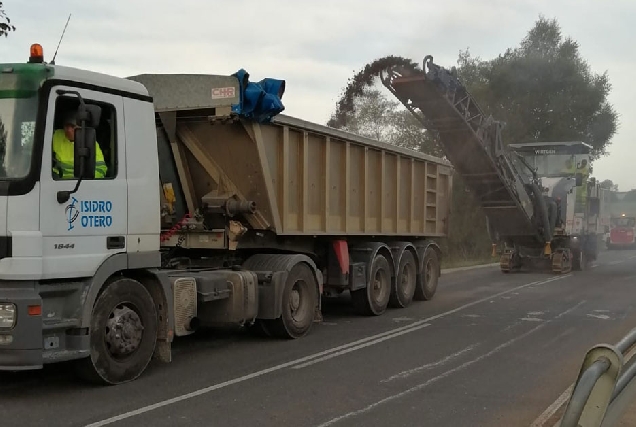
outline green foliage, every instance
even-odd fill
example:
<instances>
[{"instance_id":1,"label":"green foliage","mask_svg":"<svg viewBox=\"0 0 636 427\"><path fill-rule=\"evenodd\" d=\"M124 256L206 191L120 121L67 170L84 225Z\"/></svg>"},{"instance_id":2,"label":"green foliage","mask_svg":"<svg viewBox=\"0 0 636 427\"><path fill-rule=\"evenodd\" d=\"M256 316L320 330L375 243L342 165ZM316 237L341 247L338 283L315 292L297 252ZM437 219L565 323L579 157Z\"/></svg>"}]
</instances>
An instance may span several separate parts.
<instances>
[{"instance_id":1,"label":"green foliage","mask_svg":"<svg viewBox=\"0 0 636 427\"><path fill-rule=\"evenodd\" d=\"M447 254L452 261L481 260L489 256L491 249L491 240L488 234L486 226L486 217L478 202L465 185L463 178L459 174L453 173L453 188L451 205L450 226L450 232L447 240L448 248Z\"/></svg>"},{"instance_id":2,"label":"green foliage","mask_svg":"<svg viewBox=\"0 0 636 427\"><path fill-rule=\"evenodd\" d=\"M14 25L12 25L10 20L6 14L5 10L4 9L3 2L0 2L0 36L4 36L7 37L9 32L11 31L15 31L16 29Z\"/></svg>"},{"instance_id":3,"label":"green foliage","mask_svg":"<svg viewBox=\"0 0 636 427\"><path fill-rule=\"evenodd\" d=\"M589 65L580 55L578 43L570 38L563 38L557 21L540 18L518 47L507 51L493 60L487 61L472 57L468 50L460 52L458 62L458 75L485 111L506 124L502 135L505 142L554 141L583 141L593 146L593 159L605 155L618 126L618 115L607 99L611 87L607 73L593 74Z\"/></svg>"},{"instance_id":4,"label":"green foliage","mask_svg":"<svg viewBox=\"0 0 636 427\"><path fill-rule=\"evenodd\" d=\"M370 88L365 88L358 97L354 98L354 113L349 113L347 117L347 125L340 128L354 133L405 148L440 157L443 155L439 146L433 139L429 132L424 129L419 121L409 111L399 108L400 103L389 98L378 90Z\"/></svg>"}]
</instances>

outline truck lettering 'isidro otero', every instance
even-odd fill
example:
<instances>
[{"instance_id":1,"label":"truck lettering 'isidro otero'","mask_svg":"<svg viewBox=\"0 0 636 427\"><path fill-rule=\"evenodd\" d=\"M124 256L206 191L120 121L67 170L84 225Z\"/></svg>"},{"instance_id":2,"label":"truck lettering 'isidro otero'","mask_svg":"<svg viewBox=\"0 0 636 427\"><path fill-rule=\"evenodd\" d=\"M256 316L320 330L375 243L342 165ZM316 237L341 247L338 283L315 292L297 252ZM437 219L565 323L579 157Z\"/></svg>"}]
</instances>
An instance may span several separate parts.
<instances>
[{"instance_id":1,"label":"truck lettering 'isidro otero'","mask_svg":"<svg viewBox=\"0 0 636 427\"><path fill-rule=\"evenodd\" d=\"M321 296L349 291L358 313L380 316L388 307L406 307L414 300L431 300L437 288L441 255L436 239L447 235L452 168L446 161L282 115L285 81L270 78L253 84L243 70L231 76L205 75L140 75L126 79L45 63L40 45L32 45L29 63L0 64L0 117L1 123L0 220L0 370L40 369L45 363L75 360L82 375L110 385L132 380L142 374L152 357L170 362L173 337L191 334L200 326L244 325L265 334L288 338L302 338L320 318ZM52 141L66 131L74 141L69 150L54 151ZM66 118L76 110L76 124ZM105 176L94 174L105 166Z\"/></svg>"}]
</instances>

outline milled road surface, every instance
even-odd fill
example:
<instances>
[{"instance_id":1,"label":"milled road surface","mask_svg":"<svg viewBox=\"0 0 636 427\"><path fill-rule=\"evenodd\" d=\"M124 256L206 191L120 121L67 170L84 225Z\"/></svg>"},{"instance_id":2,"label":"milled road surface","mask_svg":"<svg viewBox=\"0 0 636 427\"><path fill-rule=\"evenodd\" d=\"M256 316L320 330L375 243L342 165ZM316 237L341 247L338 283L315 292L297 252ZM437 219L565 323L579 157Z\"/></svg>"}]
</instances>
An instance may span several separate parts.
<instances>
[{"instance_id":1,"label":"milled road surface","mask_svg":"<svg viewBox=\"0 0 636 427\"><path fill-rule=\"evenodd\" d=\"M505 275L490 267L443 275L436 297L430 302L417 302L405 310L392 309L380 317L363 318L353 315L345 298L330 303L324 310L325 321L302 340L286 341L255 338L243 332L207 332L176 341L172 364L153 363L138 381L115 387L90 387L74 380L67 365L47 367L43 372L0 373L0 426L154 426L366 426L530 426L554 402L576 378L584 354L592 345L602 342L614 343L636 325L636 251L603 252L593 269L561 276L525 273Z\"/></svg>"}]
</instances>

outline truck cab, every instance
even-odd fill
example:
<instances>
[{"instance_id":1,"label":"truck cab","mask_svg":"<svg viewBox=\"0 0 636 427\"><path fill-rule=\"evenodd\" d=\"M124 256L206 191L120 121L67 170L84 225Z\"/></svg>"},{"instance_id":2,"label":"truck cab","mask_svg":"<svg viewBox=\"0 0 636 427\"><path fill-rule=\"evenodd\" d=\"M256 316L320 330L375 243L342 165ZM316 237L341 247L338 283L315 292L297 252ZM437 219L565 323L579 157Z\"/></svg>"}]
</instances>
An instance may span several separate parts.
<instances>
[{"instance_id":1,"label":"truck cab","mask_svg":"<svg viewBox=\"0 0 636 427\"><path fill-rule=\"evenodd\" d=\"M610 230L607 242L608 249L623 248L632 248L636 243L635 236L636 238L636 217L632 216L627 216L624 212L619 216L611 218L610 223Z\"/></svg>"},{"instance_id":2,"label":"truck cab","mask_svg":"<svg viewBox=\"0 0 636 427\"><path fill-rule=\"evenodd\" d=\"M62 66L43 63L41 46L33 45L28 63L1 64L0 80L0 243L0 368L40 368L47 358L58 360L75 358L88 352L88 335L80 333L89 327L91 307L83 303L96 299L91 283L105 280L123 268L150 268L160 266L159 237L160 218L158 209L142 209L159 203L158 184L158 168L153 105L144 86L132 81ZM75 159L74 178L62 179L54 167L53 139L55 132L64 132L64 116L80 111L80 128L69 131L75 140L71 156ZM96 162L86 153L95 153L98 146L107 169L106 175L97 179L93 172ZM70 327L76 332L64 334Z\"/></svg>"}]
</instances>

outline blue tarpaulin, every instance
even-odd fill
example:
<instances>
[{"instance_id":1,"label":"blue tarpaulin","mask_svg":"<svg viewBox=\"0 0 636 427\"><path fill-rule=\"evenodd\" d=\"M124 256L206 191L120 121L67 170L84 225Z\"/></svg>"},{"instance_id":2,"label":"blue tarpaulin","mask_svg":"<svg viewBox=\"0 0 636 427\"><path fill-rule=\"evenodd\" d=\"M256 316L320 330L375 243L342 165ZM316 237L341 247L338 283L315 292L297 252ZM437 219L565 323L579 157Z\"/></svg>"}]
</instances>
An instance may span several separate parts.
<instances>
[{"instance_id":1,"label":"blue tarpaulin","mask_svg":"<svg viewBox=\"0 0 636 427\"><path fill-rule=\"evenodd\" d=\"M239 104L232 105L232 112L236 113L245 118L261 122L269 122L273 117L282 112L285 108L282 102L282 97L285 90L285 81L276 79L268 78L264 79L259 82L249 82L249 74L243 69L232 75L238 78L240 93Z\"/></svg>"}]
</instances>

